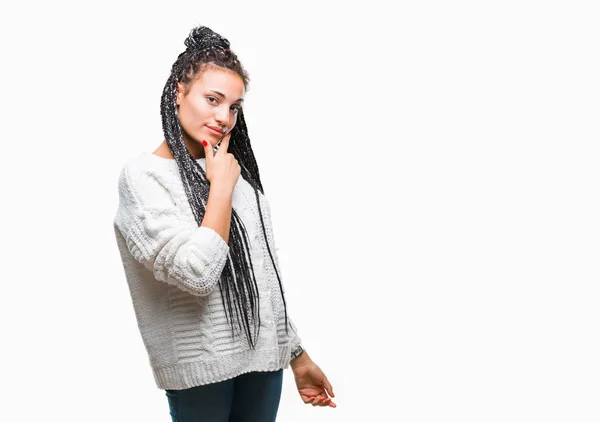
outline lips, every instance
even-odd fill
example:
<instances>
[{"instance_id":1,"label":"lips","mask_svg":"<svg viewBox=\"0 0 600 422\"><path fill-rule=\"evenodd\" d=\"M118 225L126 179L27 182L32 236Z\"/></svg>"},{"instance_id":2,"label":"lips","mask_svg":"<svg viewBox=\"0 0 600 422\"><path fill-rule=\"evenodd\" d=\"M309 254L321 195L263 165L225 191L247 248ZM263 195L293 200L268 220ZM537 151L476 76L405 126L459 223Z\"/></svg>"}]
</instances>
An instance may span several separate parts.
<instances>
[{"instance_id":1,"label":"lips","mask_svg":"<svg viewBox=\"0 0 600 422\"><path fill-rule=\"evenodd\" d=\"M211 132L218 135L222 135L223 133L223 132L220 128L212 126L207 126Z\"/></svg>"}]
</instances>

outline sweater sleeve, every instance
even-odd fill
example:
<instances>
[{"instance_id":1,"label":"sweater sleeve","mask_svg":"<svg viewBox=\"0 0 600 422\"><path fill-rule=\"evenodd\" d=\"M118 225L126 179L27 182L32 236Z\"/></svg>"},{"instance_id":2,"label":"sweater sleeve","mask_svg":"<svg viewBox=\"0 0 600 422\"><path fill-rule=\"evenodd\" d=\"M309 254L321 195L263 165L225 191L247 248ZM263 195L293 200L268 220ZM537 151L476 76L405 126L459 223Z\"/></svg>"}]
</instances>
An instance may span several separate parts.
<instances>
[{"instance_id":1,"label":"sweater sleeve","mask_svg":"<svg viewBox=\"0 0 600 422\"><path fill-rule=\"evenodd\" d=\"M292 319L288 316L288 320L290 327L291 325L291 330L289 331L290 337L290 348L293 352L298 346L302 344L302 340L298 333L297 327L296 326Z\"/></svg>"},{"instance_id":2,"label":"sweater sleeve","mask_svg":"<svg viewBox=\"0 0 600 422\"><path fill-rule=\"evenodd\" d=\"M229 246L217 232L210 228L192 224L175 203L170 193L158 179L138 169L130 170L126 165L121 172L118 183L119 197L119 204L115 222L126 242L127 248L134 258L152 272L156 280L173 285L196 296L205 296L211 293L218 283L229 254Z\"/></svg>"}]
</instances>

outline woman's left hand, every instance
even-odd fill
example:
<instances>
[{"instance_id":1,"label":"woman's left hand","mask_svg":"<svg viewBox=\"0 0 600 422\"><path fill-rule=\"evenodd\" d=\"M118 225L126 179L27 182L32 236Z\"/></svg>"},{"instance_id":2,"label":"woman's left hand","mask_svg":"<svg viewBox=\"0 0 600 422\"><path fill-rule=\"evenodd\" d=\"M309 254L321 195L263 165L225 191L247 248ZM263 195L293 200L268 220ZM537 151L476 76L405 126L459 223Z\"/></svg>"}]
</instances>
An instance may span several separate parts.
<instances>
[{"instance_id":1,"label":"woman's left hand","mask_svg":"<svg viewBox=\"0 0 600 422\"><path fill-rule=\"evenodd\" d=\"M330 399L335 396L332 387L327 378L318 365L316 365L304 351L300 356L290 362L293 372L298 391L304 403L316 406L327 406L335 408L336 404Z\"/></svg>"}]
</instances>

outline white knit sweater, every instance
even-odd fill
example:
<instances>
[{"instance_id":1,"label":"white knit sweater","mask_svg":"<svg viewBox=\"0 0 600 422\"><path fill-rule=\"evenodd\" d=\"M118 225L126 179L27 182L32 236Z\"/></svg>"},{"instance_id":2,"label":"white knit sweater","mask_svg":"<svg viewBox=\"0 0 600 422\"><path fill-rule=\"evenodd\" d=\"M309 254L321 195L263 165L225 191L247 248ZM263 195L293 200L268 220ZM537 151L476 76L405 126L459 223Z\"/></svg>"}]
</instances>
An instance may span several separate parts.
<instances>
[{"instance_id":1,"label":"white knit sweater","mask_svg":"<svg viewBox=\"0 0 600 422\"><path fill-rule=\"evenodd\" d=\"M229 379L250 371L273 371L288 367L291 353L301 342L294 324L288 316L291 328L286 336L283 303L277 278L267 250L258 212L255 194L250 184L240 176L232 194L232 206L243 221L250 240L251 256L259 291L261 325L256 350L251 350L243 333L236 327L236 336L232 339L230 326L226 319L219 286L219 278L229 256L229 247L215 230L197 225L186 195L176 161L145 152L125 162L118 181L119 203L114 222L115 233L125 272L139 329L144 343L158 388L178 390ZM281 278L272 229L269 204L265 196L259 192L262 213L269 244ZM205 158L196 160L206 170Z\"/></svg>"}]
</instances>

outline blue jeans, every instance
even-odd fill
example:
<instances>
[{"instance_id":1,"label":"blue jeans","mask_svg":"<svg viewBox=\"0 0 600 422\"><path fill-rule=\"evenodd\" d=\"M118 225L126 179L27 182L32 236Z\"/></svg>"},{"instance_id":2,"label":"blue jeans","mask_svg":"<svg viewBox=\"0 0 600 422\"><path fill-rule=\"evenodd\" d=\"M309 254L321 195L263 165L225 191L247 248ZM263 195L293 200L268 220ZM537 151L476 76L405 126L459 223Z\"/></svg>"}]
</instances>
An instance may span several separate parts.
<instances>
[{"instance_id":1,"label":"blue jeans","mask_svg":"<svg viewBox=\"0 0 600 422\"><path fill-rule=\"evenodd\" d=\"M182 390L164 390L168 399L171 417L173 422L275 422L281 396L283 376L283 369L273 372L252 372L241 375L235 378L211 384L194 387Z\"/></svg>"}]
</instances>

